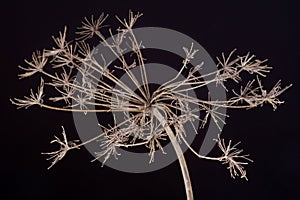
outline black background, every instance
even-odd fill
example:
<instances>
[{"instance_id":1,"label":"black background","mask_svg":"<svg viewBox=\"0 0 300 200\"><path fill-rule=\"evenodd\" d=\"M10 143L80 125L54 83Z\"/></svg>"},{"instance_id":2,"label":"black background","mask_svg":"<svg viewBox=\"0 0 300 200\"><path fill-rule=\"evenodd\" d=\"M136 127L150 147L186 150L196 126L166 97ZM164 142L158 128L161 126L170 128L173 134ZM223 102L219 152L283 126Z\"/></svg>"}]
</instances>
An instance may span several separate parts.
<instances>
[{"instance_id":1,"label":"black background","mask_svg":"<svg viewBox=\"0 0 300 200\"><path fill-rule=\"evenodd\" d=\"M77 137L70 113L62 113L33 107L27 110L18 110L10 104L9 98L22 96L28 93L28 89L35 86L38 78L18 80L17 75L20 71L16 66L24 64L23 59L29 59L33 51L37 49L50 48L53 44L51 37L63 29L64 25L68 25L70 35L78 27L85 16L98 15L103 11L111 15L108 22L116 26L115 14L126 18L129 9L144 13L136 27L153 26L170 28L186 34L198 41L213 57L219 56L222 51L227 52L238 47L238 53L243 54L250 51L262 59L269 58L268 64L274 68L264 82L268 89L281 78L284 85L294 83L293 87L280 97L287 102L274 113L270 105L246 111L230 110L223 133L223 137L242 142L242 146L255 162L247 168L249 181L231 179L225 167L218 163L200 160L187 151L186 155L196 199L295 199L299 188L299 169L300 165L299 134L299 66L300 51L299 46L299 23L298 6L291 1L188 1L136 1L132 0L120 1L77 1L28 1L1 3L1 62L1 142L1 195L9 199L179 199L185 199L185 193L178 161L159 171L143 174L129 174L105 167L101 168L99 162L90 163L93 157L84 149L70 153L49 172L46 168L50 163L39 153L53 148L48 144L54 133L60 131L60 126L64 125L71 138Z\"/></svg>"}]
</instances>

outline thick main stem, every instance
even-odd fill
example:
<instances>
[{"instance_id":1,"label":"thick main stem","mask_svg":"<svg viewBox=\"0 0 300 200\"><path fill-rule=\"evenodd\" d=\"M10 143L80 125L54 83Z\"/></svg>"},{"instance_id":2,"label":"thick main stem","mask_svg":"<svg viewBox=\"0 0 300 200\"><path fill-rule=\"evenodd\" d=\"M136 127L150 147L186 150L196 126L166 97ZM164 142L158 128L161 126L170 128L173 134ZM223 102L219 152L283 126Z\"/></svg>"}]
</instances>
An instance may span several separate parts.
<instances>
[{"instance_id":1,"label":"thick main stem","mask_svg":"<svg viewBox=\"0 0 300 200\"><path fill-rule=\"evenodd\" d=\"M193 194L191 182L187 165L181 148L178 142L177 141L175 136L172 130L168 124L167 124L165 119L162 114L161 114L157 108L154 108L153 111L154 116L157 118L164 127L164 128L167 133L174 148L179 161L183 177L184 181L185 188L186 192L187 200L193 200Z\"/></svg>"}]
</instances>

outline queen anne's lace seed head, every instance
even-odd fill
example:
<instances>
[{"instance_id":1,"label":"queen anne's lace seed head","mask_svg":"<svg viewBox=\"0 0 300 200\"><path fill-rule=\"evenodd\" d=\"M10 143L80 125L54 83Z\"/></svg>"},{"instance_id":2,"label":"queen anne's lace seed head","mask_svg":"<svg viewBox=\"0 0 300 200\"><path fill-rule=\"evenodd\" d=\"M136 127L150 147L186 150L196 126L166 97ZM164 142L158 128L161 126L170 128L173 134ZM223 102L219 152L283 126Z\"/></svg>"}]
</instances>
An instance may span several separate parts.
<instances>
[{"instance_id":1,"label":"queen anne's lace seed head","mask_svg":"<svg viewBox=\"0 0 300 200\"><path fill-rule=\"evenodd\" d=\"M178 156L182 168L186 169L178 142L186 144L191 151L198 157L211 160L217 160L227 165L232 178L239 176L247 179L245 165L252 161L238 149L237 145L225 144L224 140L219 137L216 141L222 155L218 157L200 156L186 141L187 134L197 134L199 127L194 127L194 133L185 131L184 124L192 124L197 120L201 122L200 129L205 127L208 121L213 121L221 130L221 124L225 124L223 118L228 116L220 112L220 108L236 108L247 109L261 106L266 103L270 103L275 110L279 104L284 103L277 98L291 86L281 87L280 81L269 91L263 87L261 78L265 77L271 68L265 64L266 60L259 60L249 53L244 56L234 56L236 49L227 56L222 52L221 58L217 58L218 64L218 69L208 74L200 74L202 68L207 67L203 62L191 68L188 64L197 56L198 51L191 43L189 48L183 47L185 56L177 76L165 82L155 91L150 91L146 73L151 73L151 70L146 70L141 50L143 41L138 41L131 29L142 14L130 12L128 19L117 18L123 27L118 28L115 36L111 28L106 31L112 38L112 43L107 42L103 29L107 27L103 24L109 15L102 14L97 18L85 18L78 30L78 39L74 42L67 42L67 27L55 37L53 38L55 45L53 49L33 52L31 61L25 60L27 67L19 67L26 72L19 75L20 79L38 74L51 81L46 83L41 79L37 92L30 91L30 95L23 99L15 98L10 101L20 108L27 108L34 105L38 105L45 108L62 111L81 112L85 114L89 112L119 112L124 114L124 119L121 123L103 124L99 125L103 133L87 141L68 141L64 127L62 132L63 140L56 136L52 143L59 144L59 150L44 154L48 155L51 162L50 168L63 158L68 151L78 148L91 142L99 141L99 151L95 153L96 159L103 157L106 162L111 157L117 158L122 155L118 152L118 147L126 147L145 146L149 149L150 163L154 162L155 152L159 149L163 151L162 141L170 139ZM205 87L209 84L220 84L227 90L227 81L242 83L241 72L257 75L257 78L240 87L240 91L233 91L233 96L225 101L213 101L209 98L195 98L189 95L189 91ZM98 50L91 50L88 38L96 38L114 54L118 56L119 64L112 66L113 61L108 59L101 54L101 59L94 58ZM136 86L140 85L138 92L133 90L120 80L115 72L121 70L127 75ZM129 61L122 55L124 43L136 57L136 61ZM130 70L138 67L142 77L137 78ZM53 88L49 99L45 98L47 93L46 87ZM183 73L188 74L185 80L179 80L179 76ZM204 116L198 116L199 111L204 112ZM75 78L76 73L80 73L80 78ZM53 95L53 91L57 91L57 95ZM186 173L183 178L187 179ZM208 81L203 81L205 77Z\"/></svg>"}]
</instances>

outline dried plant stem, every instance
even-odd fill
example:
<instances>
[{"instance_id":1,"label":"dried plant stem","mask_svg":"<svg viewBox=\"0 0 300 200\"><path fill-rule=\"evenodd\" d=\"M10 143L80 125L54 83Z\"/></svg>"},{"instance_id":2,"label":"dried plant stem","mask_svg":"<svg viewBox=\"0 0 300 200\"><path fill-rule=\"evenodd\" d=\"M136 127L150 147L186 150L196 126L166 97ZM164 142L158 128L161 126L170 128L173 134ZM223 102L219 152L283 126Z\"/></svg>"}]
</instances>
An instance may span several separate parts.
<instances>
[{"instance_id":1,"label":"dried plant stem","mask_svg":"<svg viewBox=\"0 0 300 200\"><path fill-rule=\"evenodd\" d=\"M188 169L183 153L179 144L172 130L168 124L167 124L165 119L161 113L159 112L157 108L154 108L153 110L153 114L160 122L163 126L173 146L179 161L184 181L185 188L186 192L187 200L193 200L193 192L190 178Z\"/></svg>"}]
</instances>

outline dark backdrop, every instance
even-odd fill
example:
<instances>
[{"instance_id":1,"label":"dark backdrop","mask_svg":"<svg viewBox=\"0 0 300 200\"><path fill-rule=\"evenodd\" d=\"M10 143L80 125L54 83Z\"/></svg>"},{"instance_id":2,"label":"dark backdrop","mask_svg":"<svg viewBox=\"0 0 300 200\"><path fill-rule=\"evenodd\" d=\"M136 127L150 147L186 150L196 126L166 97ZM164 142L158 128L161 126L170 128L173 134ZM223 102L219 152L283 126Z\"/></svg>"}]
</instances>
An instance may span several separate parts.
<instances>
[{"instance_id":1,"label":"dark backdrop","mask_svg":"<svg viewBox=\"0 0 300 200\"><path fill-rule=\"evenodd\" d=\"M144 13L137 26L154 26L170 28L184 33L195 39L214 57L223 51L228 52L234 48L238 48L238 52L242 54L249 50L260 58L269 58L268 64L274 68L263 83L269 88L281 78L284 85L294 83L293 87L280 97L287 102L274 113L271 106L244 111L227 111L231 115L223 132L223 137L242 142L242 147L250 153L255 162L248 167L248 181L231 179L225 167L218 163L198 159L190 153L186 153L196 199L292 199L299 188L299 177L300 158L298 122L299 118L299 64L296 60L300 58L299 41L299 17L296 3L292 1L198 1L135 1L131 0L121 1L88 0L82 1L26 1L1 3L1 55L1 94L1 194L6 199L172 199L185 199L185 193L179 166L177 162L159 171L143 174L129 174L105 167L101 168L99 162L90 163L92 156L84 149L70 153L50 171L46 169L49 164L39 152L50 150L49 141L62 125L72 132L71 137L77 138L71 114L46 110L36 107L18 110L10 104L9 98L22 96L28 93L28 89L36 84L36 78L19 80L16 75L20 72L16 66L24 64L23 59L30 58L31 52L37 49L50 48L53 43L50 37L67 25L71 34L85 16L97 15L104 11L112 17L116 14L124 18L130 9ZM115 23L111 18L108 22Z\"/></svg>"}]
</instances>

